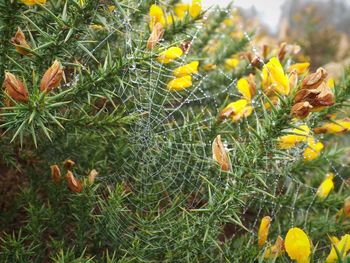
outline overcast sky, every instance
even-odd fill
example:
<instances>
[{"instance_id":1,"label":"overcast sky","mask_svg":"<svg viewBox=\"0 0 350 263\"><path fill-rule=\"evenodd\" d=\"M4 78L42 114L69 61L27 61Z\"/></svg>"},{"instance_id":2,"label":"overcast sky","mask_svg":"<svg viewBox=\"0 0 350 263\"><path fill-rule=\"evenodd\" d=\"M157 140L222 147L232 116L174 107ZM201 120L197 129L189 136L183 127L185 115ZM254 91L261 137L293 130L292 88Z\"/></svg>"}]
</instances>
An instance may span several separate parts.
<instances>
[{"instance_id":1,"label":"overcast sky","mask_svg":"<svg viewBox=\"0 0 350 263\"><path fill-rule=\"evenodd\" d=\"M245 8L250 8L254 6L260 15L261 19L263 23L269 26L272 31L276 30L280 18L281 12L281 7L285 0L234 0L234 6ZM232 0L202 0L203 6L208 7L218 4L222 6L228 5ZM350 5L350 0L343 0L344 2L348 2ZM184 0L184 2L191 2L191 0ZM327 0L322 0L325 1Z\"/></svg>"}]
</instances>

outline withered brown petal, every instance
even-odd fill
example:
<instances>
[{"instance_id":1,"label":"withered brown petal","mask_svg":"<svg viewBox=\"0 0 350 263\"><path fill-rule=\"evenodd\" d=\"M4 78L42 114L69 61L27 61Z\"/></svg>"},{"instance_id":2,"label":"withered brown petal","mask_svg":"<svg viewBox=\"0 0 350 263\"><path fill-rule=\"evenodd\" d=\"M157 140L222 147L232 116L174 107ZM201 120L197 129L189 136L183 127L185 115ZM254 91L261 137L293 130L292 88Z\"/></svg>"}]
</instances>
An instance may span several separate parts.
<instances>
[{"instance_id":1,"label":"withered brown petal","mask_svg":"<svg viewBox=\"0 0 350 263\"><path fill-rule=\"evenodd\" d=\"M58 87L60 84L63 77L63 70L60 62L56 60L55 60L53 64L50 67L45 73L42 78L40 85L40 90L43 92L49 92Z\"/></svg>"},{"instance_id":2,"label":"withered brown petal","mask_svg":"<svg viewBox=\"0 0 350 263\"><path fill-rule=\"evenodd\" d=\"M52 165L50 166L52 179L53 180L55 184L59 184L61 181L61 173L59 168L58 165Z\"/></svg>"},{"instance_id":3,"label":"withered brown petal","mask_svg":"<svg viewBox=\"0 0 350 263\"><path fill-rule=\"evenodd\" d=\"M63 164L64 166L67 170L71 170L72 168L75 164L76 163L72 160L70 159L66 159L68 160L65 160Z\"/></svg>"},{"instance_id":4,"label":"withered brown petal","mask_svg":"<svg viewBox=\"0 0 350 263\"><path fill-rule=\"evenodd\" d=\"M312 106L309 102L305 101L306 102L299 102L293 105L291 111L292 115L295 117L302 119L306 117L307 117L310 112L310 111L313 107Z\"/></svg>"},{"instance_id":5,"label":"withered brown petal","mask_svg":"<svg viewBox=\"0 0 350 263\"><path fill-rule=\"evenodd\" d=\"M321 67L322 68L318 68L316 72L311 74L304 78L304 79L302 82L302 89L315 89L327 78L328 74L326 70L325 69Z\"/></svg>"},{"instance_id":6,"label":"withered brown petal","mask_svg":"<svg viewBox=\"0 0 350 263\"><path fill-rule=\"evenodd\" d=\"M154 26L150 36L147 42L147 49L152 50L162 37L164 33L164 29L161 23L156 23Z\"/></svg>"},{"instance_id":7,"label":"withered brown petal","mask_svg":"<svg viewBox=\"0 0 350 263\"><path fill-rule=\"evenodd\" d=\"M22 55L26 55L29 56L32 54L26 49L31 49L31 47L26 40L26 38L23 32L19 26L14 37L12 38L11 39L11 43L16 47L16 51Z\"/></svg>"},{"instance_id":8,"label":"withered brown petal","mask_svg":"<svg viewBox=\"0 0 350 263\"><path fill-rule=\"evenodd\" d=\"M8 96L17 101L22 102L28 102L29 98L29 94L24 84L19 80L12 74L8 72L5 72L5 78L3 84L4 89L5 87L5 91L8 95Z\"/></svg>"},{"instance_id":9,"label":"withered brown petal","mask_svg":"<svg viewBox=\"0 0 350 263\"><path fill-rule=\"evenodd\" d=\"M225 148L223 144L222 145L221 136L219 135L217 135L212 144L213 159L218 163L223 171L229 171L230 169L230 162L228 152Z\"/></svg>"},{"instance_id":10,"label":"withered brown petal","mask_svg":"<svg viewBox=\"0 0 350 263\"><path fill-rule=\"evenodd\" d=\"M93 184L97 175L98 175L98 172L94 169L90 171L88 178L90 184Z\"/></svg>"},{"instance_id":11,"label":"withered brown petal","mask_svg":"<svg viewBox=\"0 0 350 263\"><path fill-rule=\"evenodd\" d=\"M79 181L81 180L76 179L71 171L68 171L65 177L67 182L68 189L73 192L77 193L81 193L83 191L83 187L81 182Z\"/></svg>"}]
</instances>

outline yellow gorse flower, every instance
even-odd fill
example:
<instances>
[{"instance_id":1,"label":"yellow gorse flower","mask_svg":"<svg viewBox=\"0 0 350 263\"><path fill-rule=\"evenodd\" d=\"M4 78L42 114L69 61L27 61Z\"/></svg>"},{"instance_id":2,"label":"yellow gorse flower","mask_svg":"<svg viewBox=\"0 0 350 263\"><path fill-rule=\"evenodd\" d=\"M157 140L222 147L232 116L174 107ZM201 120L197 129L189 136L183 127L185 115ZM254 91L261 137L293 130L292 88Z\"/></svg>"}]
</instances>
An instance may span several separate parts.
<instances>
[{"instance_id":1,"label":"yellow gorse flower","mask_svg":"<svg viewBox=\"0 0 350 263\"><path fill-rule=\"evenodd\" d=\"M167 85L168 90L171 91L181 91L191 86L192 86L192 78L190 75L186 75L188 76L185 76L171 80Z\"/></svg>"},{"instance_id":2,"label":"yellow gorse flower","mask_svg":"<svg viewBox=\"0 0 350 263\"><path fill-rule=\"evenodd\" d=\"M204 71L211 71L215 69L216 69L216 65L211 63L204 65L203 68Z\"/></svg>"},{"instance_id":3,"label":"yellow gorse flower","mask_svg":"<svg viewBox=\"0 0 350 263\"><path fill-rule=\"evenodd\" d=\"M186 14L189 10L189 4L181 3L177 3L174 8L174 12L176 16L180 19L184 18Z\"/></svg>"},{"instance_id":4,"label":"yellow gorse flower","mask_svg":"<svg viewBox=\"0 0 350 263\"><path fill-rule=\"evenodd\" d=\"M236 58L228 58L230 59L226 59L225 62L225 68L228 70L232 70L236 68L239 63L239 60Z\"/></svg>"},{"instance_id":5,"label":"yellow gorse flower","mask_svg":"<svg viewBox=\"0 0 350 263\"><path fill-rule=\"evenodd\" d=\"M340 133L344 132L349 131L350 127L350 119L342 119L338 120L334 120L333 122L327 123L321 126L322 127L315 128L315 133L329 133L331 134L336 133Z\"/></svg>"},{"instance_id":6,"label":"yellow gorse flower","mask_svg":"<svg viewBox=\"0 0 350 263\"><path fill-rule=\"evenodd\" d=\"M320 154L324 146L321 142L316 142L314 138L310 137L312 138L308 138L308 145L304 151L303 156L305 161L311 161L317 158Z\"/></svg>"},{"instance_id":7,"label":"yellow gorse flower","mask_svg":"<svg viewBox=\"0 0 350 263\"><path fill-rule=\"evenodd\" d=\"M317 196L322 199L325 199L334 188L334 183L333 181L334 175L333 173L329 173L328 175L327 173L326 179L322 182L317 191Z\"/></svg>"},{"instance_id":8,"label":"yellow gorse flower","mask_svg":"<svg viewBox=\"0 0 350 263\"><path fill-rule=\"evenodd\" d=\"M189 8L189 15L193 18L197 18L200 13L202 8L201 1L202 0L192 0L192 2Z\"/></svg>"},{"instance_id":9,"label":"yellow gorse flower","mask_svg":"<svg viewBox=\"0 0 350 263\"><path fill-rule=\"evenodd\" d=\"M291 71L296 70L297 74L299 75L303 74L307 72L310 65L310 63L306 62L304 63L296 63L289 66L288 71L289 72L293 72Z\"/></svg>"},{"instance_id":10,"label":"yellow gorse flower","mask_svg":"<svg viewBox=\"0 0 350 263\"><path fill-rule=\"evenodd\" d=\"M310 130L308 126L306 125L302 125L297 128L296 128L291 131L291 134L285 135L278 138L278 148L281 149L289 149L295 147L297 143L301 142L306 141L310 133Z\"/></svg>"},{"instance_id":11,"label":"yellow gorse flower","mask_svg":"<svg viewBox=\"0 0 350 263\"><path fill-rule=\"evenodd\" d=\"M46 2L46 0L21 0L21 2L28 6L32 6L36 4L45 4Z\"/></svg>"},{"instance_id":12,"label":"yellow gorse flower","mask_svg":"<svg viewBox=\"0 0 350 263\"><path fill-rule=\"evenodd\" d=\"M177 47L172 47L160 53L158 57L157 56L157 61L163 64L167 64L178 58L182 56L183 52L181 48Z\"/></svg>"},{"instance_id":13,"label":"yellow gorse flower","mask_svg":"<svg viewBox=\"0 0 350 263\"><path fill-rule=\"evenodd\" d=\"M243 117L247 117L251 115L253 108L254 107L250 106L250 102L245 99L242 99L238 100L229 104L221 111L220 116L223 118L231 117L232 121L235 122L239 120Z\"/></svg>"},{"instance_id":14,"label":"yellow gorse flower","mask_svg":"<svg viewBox=\"0 0 350 263\"><path fill-rule=\"evenodd\" d=\"M302 229L295 227L290 229L289 230L285 239L285 249L291 259L296 261L298 263L308 263L309 261L309 257L311 253L311 243L307 235Z\"/></svg>"},{"instance_id":15,"label":"yellow gorse flower","mask_svg":"<svg viewBox=\"0 0 350 263\"><path fill-rule=\"evenodd\" d=\"M350 235L348 234L347 234L343 236L340 241L335 244L332 241L332 248L327 258L326 257L326 262L329 263L337 262L339 260L336 249L337 249L342 258L340 259L343 259L346 255L350 248Z\"/></svg>"},{"instance_id":16,"label":"yellow gorse flower","mask_svg":"<svg viewBox=\"0 0 350 263\"><path fill-rule=\"evenodd\" d=\"M179 67L177 68L173 71L173 75L177 77L182 77L191 74L196 74L198 73L198 69L199 63L198 61L194 61L190 63Z\"/></svg>"},{"instance_id":17,"label":"yellow gorse flower","mask_svg":"<svg viewBox=\"0 0 350 263\"><path fill-rule=\"evenodd\" d=\"M166 22L166 20L164 16L164 13L161 7L155 4L152 4L149 11L150 20L150 24L149 25L151 31L156 23L161 23L165 28Z\"/></svg>"},{"instance_id":18,"label":"yellow gorse flower","mask_svg":"<svg viewBox=\"0 0 350 263\"><path fill-rule=\"evenodd\" d=\"M237 88L238 90L246 100L251 101L253 94L251 92L250 88L249 83L246 79L242 78L238 80L237 84Z\"/></svg>"},{"instance_id":19,"label":"yellow gorse flower","mask_svg":"<svg viewBox=\"0 0 350 263\"><path fill-rule=\"evenodd\" d=\"M258 232L258 244L259 248L263 247L266 242L268 236L271 220L272 220L271 217L267 216L266 216L262 218Z\"/></svg>"},{"instance_id":20,"label":"yellow gorse flower","mask_svg":"<svg viewBox=\"0 0 350 263\"><path fill-rule=\"evenodd\" d=\"M266 65L264 65L262 72L262 86L265 92L267 93L276 92L282 95L288 95L290 91L289 83L289 79L287 75L285 74L282 66L280 62L277 57L272 57Z\"/></svg>"}]
</instances>

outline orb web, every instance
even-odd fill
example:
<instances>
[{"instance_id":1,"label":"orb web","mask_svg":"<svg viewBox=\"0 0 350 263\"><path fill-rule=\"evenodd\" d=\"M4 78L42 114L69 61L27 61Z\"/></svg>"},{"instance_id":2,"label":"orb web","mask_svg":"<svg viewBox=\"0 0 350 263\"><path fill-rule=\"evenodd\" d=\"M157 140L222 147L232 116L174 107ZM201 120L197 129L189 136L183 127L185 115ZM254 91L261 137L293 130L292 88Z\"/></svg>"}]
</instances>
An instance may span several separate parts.
<instances>
[{"instance_id":1,"label":"orb web","mask_svg":"<svg viewBox=\"0 0 350 263\"><path fill-rule=\"evenodd\" d=\"M278 217L289 218L288 225L281 226L283 232L296 224L306 227L313 205L317 201L316 189L297 177L291 176L296 163L300 161L303 149L296 149L290 152L287 159L282 153L272 166L268 151L262 156L262 160L250 166L248 176L240 162L243 149L253 147L250 140L255 135L249 128L265 117L259 109L263 107L260 99L253 100L253 114L245 120L235 123L226 122L218 127L218 116L227 96L231 102L239 98L236 86L237 77L219 67L213 72L201 71L193 76L193 86L180 92L169 92L166 87L172 76L173 69L198 58L191 52L172 62L171 66L161 64L156 59L156 54L151 51L146 51L142 45L148 32L144 33L144 27L135 26L124 16L115 11L116 22L123 25L125 41L117 44L123 45L128 62L121 80L127 84L110 83L110 87L125 104L130 106L130 112L136 112L141 116L129 131L130 136L127 145L127 155L123 156L123 163L104 179L107 186L122 182L128 188L129 194L125 195L126 213L118 213L112 209L108 212L115 220L108 223L117 225L120 234L112 236L113 242L121 244L121 249L132 251L135 257L146 260L157 260L157 254L164 254L164 250L173 252L174 256L185 257L180 251L189 249L179 246L179 236L190 241L198 238L203 240L202 255L210 255L215 250L226 225L235 223L235 232L227 238L227 242L235 242L235 238L244 238L248 245L255 245L257 228L263 216L268 215L276 222ZM222 173L212 159L211 145L213 140L220 133L230 152L233 168L231 173ZM205 29L202 21L197 21L193 30L176 37L177 42L190 41L194 47ZM253 44L248 33L240 26L249 44L247 49L254 53L258 50ZM149 250L148 255L141 254L134 243L135 239ZM152 57L150 63L145 65L136 60L141 56ZM171 46L168 41L161 41L158 46L165 49ZM340 176L331 160L327 159L336 177ZM216 236L215 240L206 240L206 231L210 232L211 238ZM299 202L308 193L312 193L312 198ZM190 225L185 226L179 218L185 217ZM99 49L98 44L91 54ZM142 6L141 0L135 8ZM253 174L260 175L258 180ZM174 232L183 231L182 235ZM223 81L218 83L216 77Z\"/></svg>"}]
</instances>

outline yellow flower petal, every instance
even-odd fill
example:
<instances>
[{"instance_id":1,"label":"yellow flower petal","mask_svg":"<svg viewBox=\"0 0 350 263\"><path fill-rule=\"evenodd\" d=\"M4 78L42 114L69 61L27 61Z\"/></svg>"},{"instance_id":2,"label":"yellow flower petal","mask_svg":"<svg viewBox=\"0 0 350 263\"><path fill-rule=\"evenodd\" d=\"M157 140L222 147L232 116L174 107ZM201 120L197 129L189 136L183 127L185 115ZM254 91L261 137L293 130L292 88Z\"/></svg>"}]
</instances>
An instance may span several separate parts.
<instances>
[{"instance_id":1,"label":"yellow flower petal","mask_svg":"<svg viewBox=\"0 0 350 263\"><path fill-rule=\"evenodd\" d=\"M269 231L270 225L270 224L272 220L269 216L266 216L262 218L258 232L258 244L259 248L263 247L267 239Z\"/></svg>"},{"instance_id":2,"label":"yellow flower petal","mask_svg":"<svg viewBox=\"0 0 350 263\"><path fill-rule=\"evenodd\" d=\"M181 91L191 86L192 86L192 78L189 74L188 76L185 76L171 80L167 85L167 87L169 91Z\"/></svg>"},{"instance_id":3,"label":"yellow flower petal","mask_svg":"<svg viewBox=\"0 0 350 263\"><path fill-rule=\"evenodd\" d=\"M288 68L288 72L292 72L295 69L298 75L304 74L308 69L310 65L310 63L306 62L304 63L297 63L293 64Z\"/></svg>"},{"instance_id":4,"label":"yellow flower petal","mask_svg":"<svg viewBox=\"0 0 350 263\"><path fill-rule=\"evenodd\" d=\"M303 154L304 160L309 161L311 161L315 159L319 156L321 152L324 147L324 145L320 142L314 142L316 141L312 138L309 138L308 141L308 145L306 149L305 149Z\"/></svg>"},{"instance_id":5,"label":"yellow flower petal","mask_svg":"<svg viewBox=\"0 0 350 263\"><path fill-rule=\"evenodd\" d=\"M285 248L290 258L297 261L297 263L305 263L309 262L309 257L311 253L311 246L310 241L308 237L305 232L301 229L296 227L289 229L285 239Z\"/></svg>"},{"instance_id":6,"label":"yellow flower petal","mask_svg":"<svg viewBox=\"0 0 350 263\"><path fill-rule=\"evenodd\" d=\"M291 132L292 134L285 135L278 138L278 148L281 149L289 149L295 147L297 143L302 142L307 140L307 136L309 136L310 132L310 130L307 125L302 125L297 128L293 129Z\"/></svg>"},{"instance_id":7,"label":"yellow flower petal","mask_svg":"<svg viewBox=\"0 0 350 263\"><path fill-rule=\"evenodd\" d=\"M290 91L289 83L289 79L287 75L285 74L282 66L279 61L277 57L274 57L270 59L270 61L265 65L264 66L262 72L262 84L264 91L268 93L272 92L276 92L282 95L288 95Z\"/></svg>"},{"instance_id":8,"label":"yellow flower petal","mask_svg":"<svg viewBox=\"0 0 350 263\"><path fill-rule=\"evenodd\" d=\"M235 58L228 58L230 59L226 59L225 62L225 68L228 70L232 70L236 68L239 63L239 60Z\"/></svg>"},{"instance_id":9,"label":"yellow flower petal","mask_svg":"<svg viewBox=\"0 0 350 263\"><path fill-rule=\"evenodd\" d=\"M36 4L45 4L46 2L46 0L21 0L21 2L28 6L32 6Z\"/></svg>"},{"instance_id":10,"label":"yellow flower petal","mask_svg":"<svg viewBox=\"0 0 350 263\"><path fill-rule=\"evenodd\" d=\"M177 77L181 77L192 74L197 74L198 72L198 67L199 63L198 61L194 61L190 63L179 67L177 68L173 71L173 75Z\"/></svg>"},{"instance_id":11,"label":"yellow flower petal","mask_svg":"<svg viewBox=\"0 0 350 263\"><path fill-rule=\"evenodd\" d=\"M334 188L334 183L333 181L334 175L333 173L329 173L328 175L327 173L326 179L322 182L317 191L317 193L318 197L322 199L326 198L329 194Z\"/></svg>"},{"instance_id":12,"label":"yellow flower petal","mask_svg":"<svg viewBox=\"0 0 350 263\"><path fill-rule=\"evenodd\" d=\"M333 134L334 133L338 133L345 132L350 130L350 120L348 119L341 119L339 120L334 120L333 122L324 124L321 127L315 128L315 133L329 133Z\"/></svg>"},{"instance_id":13,"label":"yellow flower petal","mask_svg":"<svg viewBox=\"0 0 350 263\"><path fill-rule=\"evenodd\" d=\"M174 11L176 16L181 19L185 16L189 9L189 5L184 3L177 3L175 6Z\"/></svg>"},{"instance_id":14,"label":"yellow flower petal","mask_svg":"<svg viewBox=\"0 0 350 263\"><path fill-rule=\"evenodd\" d=\"M249 83L246 79L242 78L238 80L237 84L237 88L238 90L243 96L246 100L251 101L252 95L250 91Z\"/></svg>"},{"instance_id":15,"label":"yellow flower petal","mask_svg":"<svg viewBox=\"0 0 350 263\"><path fill-rule=\"evenodd\" d=\"M178 47L172 47L160 53L157 59L157 61L163 64L167 64L180 57L183 53L182 49Z\"/></svg>"},{"instance_id":16,"label":"yellow flower petal","mask_svg":"<svg viewBox=\"0 0 350 263\"><path fill-rule=\"evenodd\" d=\"M334 89L335 85L334 80L333 78L329 78L327 82L327 86L331 89Z\"/></svg>"},{"instance_id":17,"label":"yellow flower petal","mask_svg":"<svg viewBox=\"0 0 350 263\"><path fill-rule=\"evenodd\" d=\"M200 14L202 6L201 4L201 0L192 0L192 3L189 9L189 15L193 18L195 18Z\"/></svg>"},{"instance_id":18,"label":"yellow flower petal","mask_svg":"<svg viewBox=\"0 0 350 263\"><path fill-rule=\"evenodd\" d=\"M164 17L164 13L161 7L155 4L152 4L149 11L150 21L150 25L149 23L150 30L152 30L154 25L158 22L162 24L164 27L166 24L166 22Z\"/></svg>"},{"instance_id":19,"label":"yellow flower petal","mask_svg":"<svg viewBox=\"0 0 350 263\"><path fill-rule=\"evenodd\" d=\"M336 250L337 249L339 253L342 257L342 259L345 257L350 248L350 236L349 234L345 234L338 243L334 246L334 244L333 243L332 248L327 258L326 257L326 262L329 263L337 262L339 258L338 257Z\"/></svg>"},{"instance_id":20,"label":"yellow flower petal","mask_svg":"<svg viewBox=\"0 0 350 263\"><path fill-rule=\"evenodd\" d=\"M216 65L211 63L210 63L208 64L207 64L203 66L203 70L208 71L214 70L216 67Z\"/></svg>"}]
</instances>

